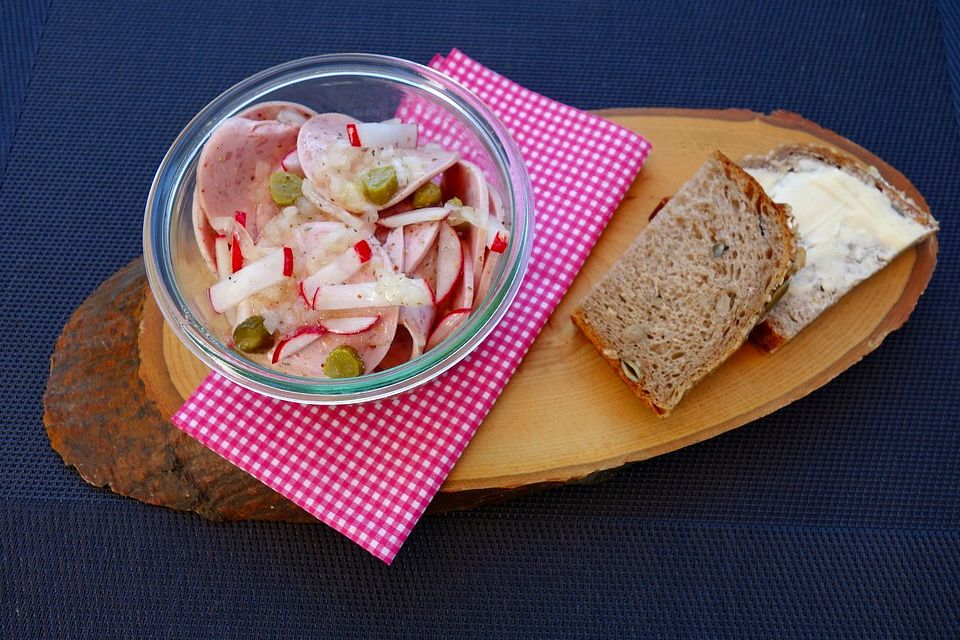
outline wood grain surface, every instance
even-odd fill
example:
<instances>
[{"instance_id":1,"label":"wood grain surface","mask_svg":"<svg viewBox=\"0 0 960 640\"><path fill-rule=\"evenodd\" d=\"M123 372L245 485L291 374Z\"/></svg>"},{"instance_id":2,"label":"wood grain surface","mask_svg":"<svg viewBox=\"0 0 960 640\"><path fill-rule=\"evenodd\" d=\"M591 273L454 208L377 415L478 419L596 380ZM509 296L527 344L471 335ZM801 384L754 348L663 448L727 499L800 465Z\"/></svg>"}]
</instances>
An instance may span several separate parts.
<instances>
[{"instance_id":1,"label":"wood grain surface","mask_svg":"<svg viewBox=\"0 0 960 640\"><path fill-rule=\"evenodd\" d=\"M433 509L463 508L560 483L597 479L619 466L687 446L759 418L817 389L879 346L885 336L906 322L935 267L937 244L934 237L906 253L847 296L776 354L766 354L748 344L692 390L668 419L658 419L630 393L568 319L570 311L607 270L646 223L648 214L663 197L671 195L716 148L734 159L792 141L824 144L848 152L877 167L888 180L926 208L924 200L904 176L862 148L796 115L782 112L764 116L750 112L659 109L603 111L603 115L643 134L653 145L653 152L581 272L435 499ZM247 518L308 521L310 516L172 427L167 420L208 371L168 330L144 283L142 265L132 264L104 284L74 315L57 344L45 400L45 423L54 448L90 482L151 503L194 511L214 519ZM111 312L106 338L74 333L84 323L106 311Z\"/></svg>"}]
</instances>

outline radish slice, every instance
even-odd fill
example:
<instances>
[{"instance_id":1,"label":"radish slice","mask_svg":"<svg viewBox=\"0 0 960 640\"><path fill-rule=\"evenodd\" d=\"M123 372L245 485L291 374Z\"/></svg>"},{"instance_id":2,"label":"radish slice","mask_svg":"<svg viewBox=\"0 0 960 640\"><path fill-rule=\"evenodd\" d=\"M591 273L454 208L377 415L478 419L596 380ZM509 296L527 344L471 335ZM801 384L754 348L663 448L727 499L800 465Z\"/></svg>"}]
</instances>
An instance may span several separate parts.
<instances>
[{"instance_id":1,"label":"radish slice","mask_svg":"<svg viewBox=\"0 0 960 640\"><path fill-rule=\"evenodd\" d=\"M391 228L401 227L406 225L432 221L437 221L442 220L449 216L451 210L446 207L429 207L379 218L377 224L384 227Z\"/></svg>"},{"instance_id":2,"label":"radish slice","mask_svg":"<svg viewBox=\"0 0 960 640\"><path fill-rule=\"evenodd\" d=\"M480 277L483 271L486 252L486 245L487 229L484 227L471 227L469 238L470 238L470 249L473 260L473 268L475 280L475 289L479 289L479 285Z\"/></svg>"},{"instance_id":3,"label":"radish slice","mask_svg":"<svg viewBox=\"0 0 960 640\"><path fill-rule=\"evenodd\" d=\"M244 261L241 246L240 236L239 232L234 232L233 237L233 241L231 245L231 273L235 273L243 268Z\"/></svg>"},{"instance_id":4,"label":"radish slice","mask_svg":"<svg viewBox=\"0 0 960 640\"><path fill-rule=\"evenodd\" d=\"M367 282L320 286L312 297L312 307L317 310L335 310L395 306L411 306L432 305L434 301L433 294L425 280L388 275L382 275L377 282Z\"/></svg>"},{"instance_id":5,"label":"radish slice","mask_svg":"<svg viewBox=\"0 0 960 640\"><path fill-rule=\"evenodd\" d=\"M379 148L392 147L412 149L417 148L418 132L418 125L414 123L404 123L387 121L375 123L347 123L345 127L347 136L352 146L371 148Z\"/></svg>"},{"instance_id":6,"label":"radish slice","mask_svg":"<svg viewBox=\"0 0 960 640\"><path fill-rule=\"evenodd\" d=\"M496 270L497 265L502 254L496 253L490 253L487 257L476 290L476 299L478 303L484 299L489 291L493 275Z\"/></svg>"},{"instance_id":7,"label":"radish slice","mask_svg":"<svg viewBox=\"0 0 960 640\"><path fill-rule=\"evenodd\" d=\"M486 245L489 250L495 253L503 253L507 247L509 237L509 233L502 223L501 223L493 213L489 214L488 235Z\"/></svg>"},{"instance_id":8,"label":"radish slice","mask_svg":"<svg viewBox=\"0 0 960 640\"><path fill-rule=\"evenodd\" d=\"M463 251L460 240L455 231L447 224L441 222L438 237L438 249L436 271L436 290L437 304L442 304L451 293L463 269Z\"/></svg>"},{"instance_id":9,"label":"radish slice","mask_svg":"<svg viewBox=\"0 0 960 640\"><path fill-rule=\"evenodd\" d=\"M463 253L463 262L462 275L451 304L456 308L464 308L469 309L473 308L475 284L475 277L473 267L473 262L469 247L465 241L461 239L461 246Z\"/></svg>"},{"instance_id":10,"label":"radish slice","mask_svg":"<svg viewBox=\"0 0 960 640\"><path fill-rule=\"evenodd\" d=\"M447 314L437 325L427 342L426 349L428 351L436 346L453 334L456 329L465 321L470 314L471 309L457 309Z\"/></svg>"},{"instance_id":11,"label":"radish slice","mask_svg":"<svg viewBox=\"0 0 960 640\"><path fill-rule=\"evenodd\" d=\"M412 274L421 263L436 239L439 232L440 221L431 221L404 226L404 256L403 271L408 274Z\"/></svg>"},{"instance_id":12,"label":"radish slice","mask_svg":"<svg viewBox=\"0 0 960 640\"><path fill-rule=\"evenodd\" d=\"M374 316L339 318L333 318L322 320L320 324L324 329L330 333L341 335L353 335L365 332L372 328L380 320L381 316L379 314Z\"/></svg>"},{"instance_id":13,"label":"radish slice","mask_svg":"<svg viewBox=\"0 0 960 640\"><path fill-rule=\"evenodd\" d=\"M295 332L290 336L280 340L275 347L272 353L271 362L274 364L302 350L320 338L326 331L323 327L317 326L308 326L300 329Z\"/></svg>"},{"instance_id":14,"label":"radish slice","mask_svg":"<svg viewBox=\"0 0 960 640\"><path fill-rule=\"evenodd\" d=\"M215 240L215 249L216 265L219 276L221 280L226 278L233 274L231 251L229 242L225 236L217 236Z\"/></svg>"},{"instance_id":15,"label":"radish slice","mask_svg":"<svg viewBox=\"0 0 960 640\"><path fill-rule=\"evenodd\" d=\"M295 148L287 154L281 161L281 165L284 171L295 174L303 178L303 172L298 153L296 148Z\"/></svg>"},{"instance_id":16,"label":"radish slice","mask_svg":"<svg viewBox=\"0 0 960 640\"><path fill-rule=\"evenodd\" d=\"M392 263L393 271L398 272L402 269L404 262L404 231L401 227L390 231L383 244L383 247L386 251Z\"/></svg>"},{"instance_id":17,"label":"radish slice","mask_svg":"<svg viewBox=\"0 0 960 640\"><path fill-rule=\"evenodd\" d=\"M359 270L371 257L371 248L366 240L361 240L350 249L307 278L300 282L299 295L303 298L305 303L312 308L319 288L325 285L343 283Z\"/></svg>"},{"instance_id":18,"label":"radish slice","mask_svg":"<svg viewBox=\"0 0 960 640\"><path fill-rule=\"evenodd\" d=\"M221 313L234 306L246 298L262 290L281 282L287 277L284 272L289 247L284 247L273 251L257 261L250 263L227 278L213 285L209 290L209 296L212 307L216 312Z\"/></svg>"},{"instance_id":19,"label":"radish slice","mask_svg":"<svg viewBox=\"0 0 960 640\"><path fill-rule=\"evenodd\" d=\"M456 195L462 200L464 204L477 210L478 223L470 227L470 252L473 259L473 269L476 280L475 287L479 286L479 277L482 271L485 252L487 246L490 196L486 181L481 170L475 164L462 160L444 173L442 185L445 196Z\"/></svg>"}]
</instances>

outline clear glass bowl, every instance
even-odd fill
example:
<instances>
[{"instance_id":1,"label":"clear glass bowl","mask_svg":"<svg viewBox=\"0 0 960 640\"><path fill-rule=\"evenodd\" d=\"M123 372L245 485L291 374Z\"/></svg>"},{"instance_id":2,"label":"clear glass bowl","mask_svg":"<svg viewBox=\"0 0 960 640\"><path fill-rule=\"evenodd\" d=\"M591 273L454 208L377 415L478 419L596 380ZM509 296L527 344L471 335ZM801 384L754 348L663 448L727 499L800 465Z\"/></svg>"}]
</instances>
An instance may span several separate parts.
<instances>
[{"instance_id":1,"label":"clear glass bowl","mask_svg":"<svg viewBox=\"0 0 960 640\"><path fill-rule=\"evenodd\" d=\"M168 324L181 341L206 365L242 386L273 397L311 404L345 404L369 401L396 395L429 381L464 358L477 347L503 317L518 290L526 268L533 240L534 219L532 190L520 153L503 124L479 99L462 86L432 69L401 59L369 54L338 54L305 58L267 69L231 87L202 110L177 137L159 167L147 200L144 223L144 260L151 290ZM299 102L319 112L343 112L368 122L392 118L400 105L418 103L450 125L452 137L466 142L474 162L485 168L492 188L501 196L512 240L498 265L488 295L454 334L426 354L396 367L355 378L335 380L291 376L260 365L229 349L217 335L230 335L225 320L210 310L206 290L215 281L204 265L193 234L191 211L198 160L203 146L213 129L223 120L254 104L274 100Z\"/></svg>"}]
</instances>

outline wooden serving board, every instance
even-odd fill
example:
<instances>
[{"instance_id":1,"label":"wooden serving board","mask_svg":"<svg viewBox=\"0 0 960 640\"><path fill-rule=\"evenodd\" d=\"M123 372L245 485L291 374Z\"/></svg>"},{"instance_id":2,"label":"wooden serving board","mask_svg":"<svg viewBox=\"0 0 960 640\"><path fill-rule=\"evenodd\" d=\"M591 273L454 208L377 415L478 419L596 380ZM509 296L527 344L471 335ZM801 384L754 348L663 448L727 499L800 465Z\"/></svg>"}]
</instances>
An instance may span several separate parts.
<instances>
[{"instance_id":1,"label":"wooden serving board","mask_svg":"<svg viewBox=\"0 0 960 640\"><path fill-rule=\"evenodd\" d=\"M905 322L930 279L936 261L937 243L934 237L908 252L848 295L775 355L766 354L748 344L692 390L668 418L657 418L632 395L569 320L570 312L646 224L650 212L663 197L671 195L716 148L735 159L747 153L761 153L787 141L824 144L846 151L877 167L889 181L926 207L922 197L902 174L860 147L794 114L778 112L770 116L735 110L630 109L600 113L643 134L654 145L652 154L581 272L433 502L436 508L467 507L518 492L595 477L607 470L693 444L759 418L817 389L880 345L884 337ZM91 482L152 503L196 511L210 518L311 519L299 509L174 429L166 420L208 372L169 331L143 282L142 267L132 265L104 285L77 313L58 342L45 401L45 421L54 447ZM120 328L110 332L124 371L111 370L102 339L99 350L71 336L72 329L106 313ZM102 307L128 301L116 317ZM98 393L90 376L111 387ZM92 393L124 399L91 398Z\"/></svg>"}]
</instances>

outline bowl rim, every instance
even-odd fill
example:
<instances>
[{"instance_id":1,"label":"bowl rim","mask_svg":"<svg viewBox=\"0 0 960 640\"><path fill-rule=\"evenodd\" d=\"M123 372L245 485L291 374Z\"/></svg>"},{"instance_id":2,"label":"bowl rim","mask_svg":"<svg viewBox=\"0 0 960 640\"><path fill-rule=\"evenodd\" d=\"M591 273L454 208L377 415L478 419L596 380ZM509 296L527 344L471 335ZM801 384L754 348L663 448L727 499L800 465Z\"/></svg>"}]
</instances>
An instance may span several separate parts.
<instances>
[{"instance_id":1,"label":"bowl rim","mask_svg":"<svg viewBox=\"0 0 960 640\"><path fill-rule=\"evenodd\" d=\"M144 260L148 282L165 320L179 340L207 366L247 389L272 397L304 403L328 405L362 403L398 395L430 381L457 364L478 347L503 318L517 295L529 262L534 232L534 204L532 188L520 151L505 125L477 96L456 81L429 67L397 57L364 53L337 53L300 58L265 69L236 83L212 100L191 119L168 149L154 177L146 203L143 228ZM210 134L222 121L274 91L297 83L339 76L368 77L400 84L440 101L461 120L465 120L493 160L504 186L504 204L514 217L507 259L501 259L494 279L498 284L462 326L435 349L393 368L355 378L334 380L293 376L265 367L234 353L190 311L190 305L179 290L173 267L171 253L172 217L180 187Z\"/></svg>"}]
</instances>

